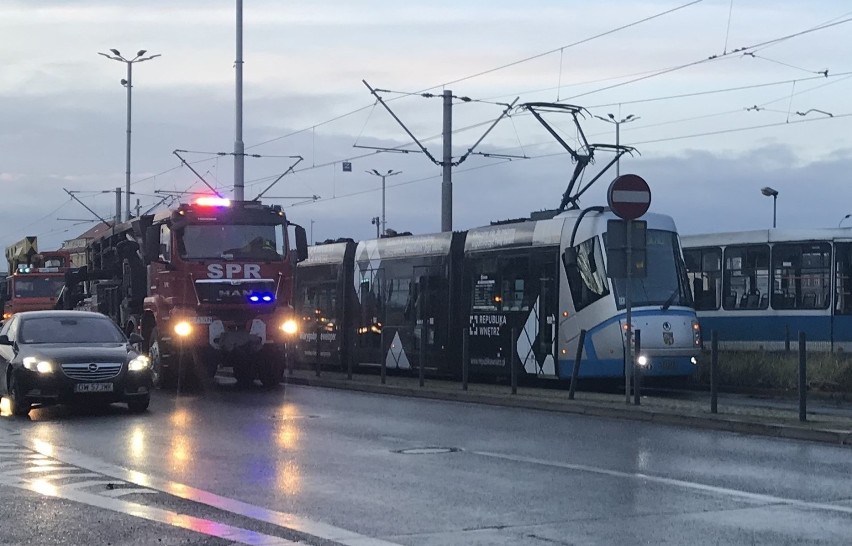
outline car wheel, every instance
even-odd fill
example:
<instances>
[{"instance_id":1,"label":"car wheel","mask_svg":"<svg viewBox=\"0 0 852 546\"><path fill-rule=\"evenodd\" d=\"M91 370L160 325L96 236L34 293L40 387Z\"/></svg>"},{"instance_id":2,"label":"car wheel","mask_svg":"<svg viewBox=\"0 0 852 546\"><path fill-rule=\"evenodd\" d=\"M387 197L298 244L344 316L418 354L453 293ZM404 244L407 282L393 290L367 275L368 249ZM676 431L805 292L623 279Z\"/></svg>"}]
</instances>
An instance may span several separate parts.
<instances>
[{"instance_id":1,"label":"car wheel","mask_svg":"<svg viewBox=\"0 0 852 546\"><path fill-rule=\"evenodd\" d=\"M142 398L130 400L127 403L128 408L131 413L142 413L148 410L150 403L150 396L146 396Z\"/></svg>"},{"instance_id":2,"label":"car wheel","mask_svg":"<svg viewBox=\"0 0 852 546\"><path fill-rule=\"evenodd\" d=\"M11 409L14 416L24 416L28 415L31 409L31 405L21 391L21 390L13 373L9 378L9 396L11 404Z\"/></svg>"}]
</instances>

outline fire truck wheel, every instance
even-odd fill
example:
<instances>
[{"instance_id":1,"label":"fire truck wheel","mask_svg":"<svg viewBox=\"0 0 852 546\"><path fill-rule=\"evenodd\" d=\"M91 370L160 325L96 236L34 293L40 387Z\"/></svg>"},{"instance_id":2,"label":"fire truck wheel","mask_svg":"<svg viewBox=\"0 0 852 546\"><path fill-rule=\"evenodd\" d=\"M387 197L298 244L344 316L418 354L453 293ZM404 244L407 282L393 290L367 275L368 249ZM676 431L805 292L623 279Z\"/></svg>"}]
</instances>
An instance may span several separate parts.
<instances>
[{"instance_id":1,"label":"fire truck wheel","mask_svg":"<svg viewBox=\"0 0 852 546\"><path fill-rule=\"evenodd\" d=\"M273 389L278 387L282 383L284 374L284 368L280 360L272 358L268 358L263 364L260 371L260 380L263 386L267 389Z\"/></svg>"},{"instance_id":2,"label":"fire truck wheel","mask_svg":"<svg viewBox=\"0 0 852 546\"><path fill-rule=\"evenodd\" d=\"M254 371L250 362L243 361L239 361L233 363L233 375L236 380L238 387L245 388L252 386L254 381Z\"/></svg>"},{"instance_id":3,"label":"fire truck wheel","mask_svg":"<svg viewBox=\"0 0 852 546\"><path fill-rule=\"evenodd\" d=\"M158 336L158 331L156 327L151 330L148 343L149 357L151 362L152 378L153 387L157 389L170 386L174 381L170 374L164 369L164 365L161 349L161 343Z\"/></svg>"}]
</instances>

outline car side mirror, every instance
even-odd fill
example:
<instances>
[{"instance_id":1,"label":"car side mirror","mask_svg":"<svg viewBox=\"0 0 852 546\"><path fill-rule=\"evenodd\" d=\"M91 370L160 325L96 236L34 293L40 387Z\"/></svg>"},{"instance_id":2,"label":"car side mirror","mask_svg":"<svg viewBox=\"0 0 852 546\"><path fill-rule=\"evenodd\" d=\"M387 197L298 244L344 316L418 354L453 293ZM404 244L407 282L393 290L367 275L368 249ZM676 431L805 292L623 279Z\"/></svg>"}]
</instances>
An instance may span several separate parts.
<instances>
[{"instance_id":1,"label":"car side mirror","mask_svg":"<svg viewBox=\"0 0 852 546\"><path fill-rule=\"evenodd\" d=\"M0 335L0 345L4 345L11 346L14 344L8 337L6 334L2 334L4 335Z\"/></svg>"},{"instance_id":2,"label":"car side mirror","mask_svg":"<svg viewBox=\"0 0 852 546\"><path fill-rule=\"evenodd\" d=\"M137 344L141 343L145 340L144 339L139 333L135 332L133 332L128 336L128 340L130 344ZM0 336L1 339L3 337L1 336Z\"/></svg>"}]
</instances>

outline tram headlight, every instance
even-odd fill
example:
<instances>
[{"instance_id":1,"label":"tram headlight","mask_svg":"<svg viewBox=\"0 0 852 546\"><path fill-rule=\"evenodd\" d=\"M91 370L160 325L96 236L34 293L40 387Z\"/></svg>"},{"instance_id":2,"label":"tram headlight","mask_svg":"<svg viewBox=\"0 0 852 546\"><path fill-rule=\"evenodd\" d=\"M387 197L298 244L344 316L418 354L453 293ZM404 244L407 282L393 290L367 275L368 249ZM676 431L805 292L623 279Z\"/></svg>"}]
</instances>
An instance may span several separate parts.
<instances>
[{"instance_id":1,"label":"tram headlight","mask_svg":"<svg viewBox=\"0 0 852 546\"><path fill-rule=\"evenodd\" d=\"M637 364L641 367L645 368L648 364L648 358L644 355L639 355L637 358Z\"/></svg>"},{"instance_id":2,"label":"tram headlight","mask_svg":"<svg viewBox=\"0 0 852 546\"><path fill-rule=\"evenodd\" d=\"M180 321L174 325L174 331L177 335L181 337L185 337L189 335L192 331L192 326L189 322L185 321Z\"/></svg>"},{"instance_id":3,"label":"tram headlight","mask_svg":"<svg viewBox=\"0 0 852 546\"><path fill-rule=\"evenodd\" d=\"M692 365L697 365L698 363L697 359L695 357L691 357L690 361Z\"/></svg>"},{"instance_id":4,"label":"tram headlight","mask_svg":"<svg viewBox=\"0 0 852 546\"><path fill-rule=\"evenodd\" d=\"M298 331L298 325L295 320L291 319L287 319L281 324L281 329L285 334L290 335L295 335Z\"/></svg>"}]
</instances>

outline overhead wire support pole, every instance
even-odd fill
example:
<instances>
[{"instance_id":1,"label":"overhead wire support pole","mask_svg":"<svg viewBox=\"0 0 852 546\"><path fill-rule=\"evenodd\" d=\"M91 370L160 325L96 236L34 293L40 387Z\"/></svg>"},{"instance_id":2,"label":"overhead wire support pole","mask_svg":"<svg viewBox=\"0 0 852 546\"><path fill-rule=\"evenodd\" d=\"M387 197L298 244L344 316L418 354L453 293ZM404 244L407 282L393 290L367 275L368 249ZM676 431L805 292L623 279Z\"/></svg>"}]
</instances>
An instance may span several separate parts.
<instances>
[{"instance_id":1,"label":"overhead wire support pole","mask_svg":"<svg viewBox=\"0 0 852 546\"><path fill-rule=\"evenodd\" d=\"M108 227L113 227L109 222L99 215L82 201L78 198L70 191L65 188L62 189L74 200L80 204L88 211L92 214L105 225Z\"/></svg>"},{"instance_id":2,"label":"overhead wire support pole","mask_svg":"<svg viewBox=\"0 0 852 546\"><path fill-rule=\"evenodd\" d=\"M452 232L452 207L453 203L452 194L452 94L451 90L444 90L443 95L443 160L441 164L442 170L442 181L441 232Z\"/></svg>"},{"instance_id":3,"label":"overhead wire support pole","mask_svg":"<svg viewBox=\"0 0 852 546\"><path fill-rule=\"evenodd\" d=\"M243 0L236 0L236 49L235 72L235 93L236 97L235 120L234 163L234 201L244 201L244 174L245 148L243 140L243 25Z\"/></svg>"},{"instance_id":4,"label":"overhead wire support pole","mask_svg":"<svg viewBox=\"0 0 852 546\"><path fill-rule=\"evenodd\" d=\"M257 201L269 190L286 175L293 171L296 166L304 159L302 156L287 156L290 158L296 160L286 171L279 176L266 188L255 197L252 201Z\"/></svg>"},{"instance_id":5,"label":"overhead wire support pole","mask_svg":"<svg viewBox=\"0 0 852 546\"><path fill-rule=\"evenodd\" d=\"M193 167L178 153L185 150L174 150L173 154L177 156L184 166L188 168L218 197L222 198L223 197L212 185L208 183L204 177L193 168ZM236 201L236 195L235 198Z\"/></svg>"}]
</instances>

